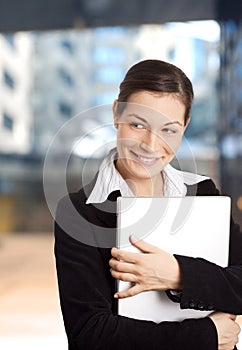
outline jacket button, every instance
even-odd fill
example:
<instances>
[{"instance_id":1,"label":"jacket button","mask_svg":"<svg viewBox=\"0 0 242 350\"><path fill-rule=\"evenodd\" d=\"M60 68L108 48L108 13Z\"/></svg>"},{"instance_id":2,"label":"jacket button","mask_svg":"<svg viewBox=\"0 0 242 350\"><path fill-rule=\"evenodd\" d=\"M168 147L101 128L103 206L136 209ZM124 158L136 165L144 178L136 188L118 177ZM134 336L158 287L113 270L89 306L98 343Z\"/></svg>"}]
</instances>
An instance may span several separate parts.
<instances>
[{"instance_id":1,"label":"jacket button","mask_svg":"<svg viewBox=\"0 0 242 350\"><path fill-rule=\"evenodd\" d=\"M207 306L207 310L213 310L214 309L214 305L210 304Z\"/></svg>"},{"instance_id":2,"label":"jacket button","mask_svg":"<svg viewBox=\"0 0 242 350\"><path fill-rule=\"evenodd\" d=\"M184 309L189 308L189 303L187 302L183 302L182 305L183 310Z\"/></svg>"},{"instance_id":3,"label":"jacket button","mask_svg":"<svg viewBox=\"0 0 242 350\"><path fill-rule=\"evenodd\" d=\"M197 305L194 301L190 301L189 304L189 308L193 309L197 307Z\"/></svg>"},{"instance_id":4,"label":"jacket button","mask_svg":"<svg viewBox=\"0 0 242 350\"><path fill-rule=\"evenodd\" d=\"M199 310L204 310L205 308L205 307L204 303L200 302L199 302L197 306Z\"/></svg>"}]
</instances>

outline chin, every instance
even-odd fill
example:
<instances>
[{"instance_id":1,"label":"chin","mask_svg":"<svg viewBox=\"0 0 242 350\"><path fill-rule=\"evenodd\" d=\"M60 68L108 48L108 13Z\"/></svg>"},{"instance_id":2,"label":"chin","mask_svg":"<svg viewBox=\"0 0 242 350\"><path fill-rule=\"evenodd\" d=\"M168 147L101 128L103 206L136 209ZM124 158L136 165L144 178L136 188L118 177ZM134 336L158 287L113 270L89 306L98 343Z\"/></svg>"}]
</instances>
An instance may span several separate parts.
<instances>
[{"instance_id":1,"label":"chin","mask_svg":"<svg viewBox=\"0 0 242 350\"><path fill-rule=\"evenodd\" d=\"M145 180L150 179L161 173L165 165L166 164L159 165L159 167L149 167L141 166L136 164L135 166L131 168L131 166L129 172L132 177L141 180L141 179Z\"/></svg>"}]
</instances>

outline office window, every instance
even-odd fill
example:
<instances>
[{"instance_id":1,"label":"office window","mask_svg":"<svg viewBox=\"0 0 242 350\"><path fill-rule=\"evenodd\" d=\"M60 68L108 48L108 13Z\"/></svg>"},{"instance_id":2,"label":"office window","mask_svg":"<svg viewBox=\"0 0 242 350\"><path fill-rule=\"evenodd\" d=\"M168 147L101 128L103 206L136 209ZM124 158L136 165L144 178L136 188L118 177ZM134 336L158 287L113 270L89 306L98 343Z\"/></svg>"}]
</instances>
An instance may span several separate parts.
<instances>
[{"instance_id":1,"label":"office window","mask_svg":"<svg viewBox=\"0 0 242 350\"><path fill-rule=\"evenodd\" d=\"M14 37L14 35L12 34L4 34L4 37L7 42L9 45L10 46L13 48L15 48Z\"/></svg>"},{"instance_id":2,"label":"office window","mask_svg":"<svg viewBox=\"0 0 242 350\"><path fill-rule=\"evenodd\" d=\"M4 113L3 116L3 126L6 130L13 131L14 123L13 119L8 113Z\"/></svg>"},{"instance_id":3,"label":"office window","mask_svg":"<svg viewBox=\"0 0 242 350\"><path fill-rule=\"evenodd\" d=\"M118 67L104 67L91 73L92 76L94 81L99 81L105 83L116 83L118 84L123 79L124 75L125 72L120 68Z\"/></svg>"},{"instance_id":4,"label":"office window","mask_svg":"<svg viewBox=\"0 0 242 350\"><path fill-rule=\"evenodd\" d=\"M71 117L73 112L72 109L72 108L68 103L64 102L60 102L59 105L59 110L63 117L68 118L70 118Z\"/></svg>"},{"instance_id":5,"label":"office window","mask_svg":"<svg viewBox=\"0 0 242 350\"><path fill-rule=\"evenodd\" d=\"M68 54L72 54L74 53L74 49L73 44L70 40L64 39L62 39L60 45L61 43L62 48L64 48L66 52L70 53Z\"/></svg>"},{"instance_id":6,"label":"office window","mask_svg":"<svg viewBox=\"0 0 242 350\"><path fill-rule=\"evenodd\" d=\"M3 74L3 78L5 85L7 85L9 88L14 89L15 85L15 83L14 79L10 73L5 70L4 70Z\"/></svg>"},{"instance_id":7,"label":"office window","mask_svg":"<svg viewBox=\"0 0 242 350\"><path fill-rule=\"evenodd\" d=\"M62 67L61 66L58 70L58 74L62 81L67 85L71 87L74 86L74 82L72 77L67 70Z\"/></svg>"},{"instance_id":8,"label":"office window","mask_svg":"<svg viewBox=\"0 0 242 350\"><path fill-rule=\"evenodd\" d=\"M119 39L127 36L127 35L128 30L126 29L128 28L116 26L118 27L98 27L94 29L93 28L93 33L96 38L100 40L101 39L107 40L107 37L112 38Z\"/></svg>"},{"instance_id":9,"label":"office window","mask_svg":"<svg viewBox=\"0 0 242 350\"><path fill-rule=\"evenodd\" d=\"M98 46L93 49L92 56L95 63L100 64L106 64L110 65L113 61L117 66L117 64L121 64L126 61L125 60L125 51L120 47L114 47L112 46L108 47L102 46Z\"/></svg>"}]
</instances>

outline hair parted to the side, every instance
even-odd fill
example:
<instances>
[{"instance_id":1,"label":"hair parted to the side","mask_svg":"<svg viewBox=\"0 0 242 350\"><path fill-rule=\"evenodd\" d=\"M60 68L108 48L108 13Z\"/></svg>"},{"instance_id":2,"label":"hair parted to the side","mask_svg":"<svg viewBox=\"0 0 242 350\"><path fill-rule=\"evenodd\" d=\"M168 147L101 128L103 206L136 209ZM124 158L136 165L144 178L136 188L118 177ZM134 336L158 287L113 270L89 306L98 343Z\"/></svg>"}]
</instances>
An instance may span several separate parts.
<instances>
[{"instance_id":1,"label":"hair parted to the side","mask_svg":"<svg viewBox=\"0 0 242 350\"><path fill-rule=\"evenodd\" d=\"M141 61L131 67L127 72L120 86L120 90L118 98L118 102L128 102L129 98L131 95L140 91L146 91L163 94L170 93L176 95L185 106L184 124L186 125L190 117L192 104L194 96L192 83L182 70L174 65L164 61L153 59ZM117 107L118 114L122 113L125 107L125 103L120 103Z\"/></svg>"}]
</instances>

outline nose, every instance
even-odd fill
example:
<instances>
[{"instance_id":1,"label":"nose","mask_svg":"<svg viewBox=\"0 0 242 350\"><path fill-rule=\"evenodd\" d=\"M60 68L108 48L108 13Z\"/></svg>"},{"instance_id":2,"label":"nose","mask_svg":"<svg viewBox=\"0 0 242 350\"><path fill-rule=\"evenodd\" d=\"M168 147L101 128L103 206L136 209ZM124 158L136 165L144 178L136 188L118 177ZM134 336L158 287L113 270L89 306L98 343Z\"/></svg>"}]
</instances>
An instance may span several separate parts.
<instances>
[{"instance_id":1,"label":"nose","mask_svg":"<svg viewBox=\"0 0 242 350\"><path fill-rule=\"evenodd\" d=\"M151 152L155 154L159 154L163 143L161 137L154 132L155 131L147 130L142 140L141 147L141 148L147 152Z\"/></svg>"}]
</instances>

